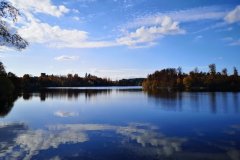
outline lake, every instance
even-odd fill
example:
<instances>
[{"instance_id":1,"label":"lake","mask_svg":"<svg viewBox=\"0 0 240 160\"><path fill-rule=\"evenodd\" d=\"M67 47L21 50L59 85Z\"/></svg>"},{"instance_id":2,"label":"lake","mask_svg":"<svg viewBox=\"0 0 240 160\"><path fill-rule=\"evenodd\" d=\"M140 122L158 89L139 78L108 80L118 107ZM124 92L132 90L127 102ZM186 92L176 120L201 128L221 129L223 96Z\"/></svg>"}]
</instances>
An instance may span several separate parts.
<instances>
[{"instance_id":1,"label":"lake","mask_svg":"<svg viewBox=\"0 0 240 160\"><path fill-rule=\"evenodd\" d=\"M44 91L32 93L24 93L0 102L0 159L38 159L42 160L47 159L58 160L62 159L105 160L152 160L156 159L185 160L240 160L240 93L224 92L218 92L214 93L206 92L153 92L149 93L143 92L140 87L109 87L105 88L101 87L89 88L50 88Z\"/></svg>"}]
</instances>

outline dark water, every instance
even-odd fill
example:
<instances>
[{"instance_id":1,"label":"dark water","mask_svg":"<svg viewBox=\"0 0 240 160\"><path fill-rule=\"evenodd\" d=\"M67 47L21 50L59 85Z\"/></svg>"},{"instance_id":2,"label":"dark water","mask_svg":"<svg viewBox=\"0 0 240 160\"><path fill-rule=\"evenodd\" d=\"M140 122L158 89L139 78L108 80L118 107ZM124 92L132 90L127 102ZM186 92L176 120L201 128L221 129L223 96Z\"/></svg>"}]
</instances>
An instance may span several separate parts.
<instances>
[{"instance_id":1,"label":"dark water","mask_svg":"<svg viewBox=\"0 0 240 160\"><path fill-rule=\"evenodd\" d=\"M199 93L189 93L185 92L181 93L172 92L144 93L141 89L133 88L91 88L93 89L84 88L80 89L66 88L64 89L51 89L37 93L25 93L21 95L14 96L6 100L0 100L0 159L52 159L56 160L63 159L103 160L107 159L112 160L152 160L156 159L187 160L240 160L240 93L209 93L205 92Z\"/></svg>"}]
</instances>

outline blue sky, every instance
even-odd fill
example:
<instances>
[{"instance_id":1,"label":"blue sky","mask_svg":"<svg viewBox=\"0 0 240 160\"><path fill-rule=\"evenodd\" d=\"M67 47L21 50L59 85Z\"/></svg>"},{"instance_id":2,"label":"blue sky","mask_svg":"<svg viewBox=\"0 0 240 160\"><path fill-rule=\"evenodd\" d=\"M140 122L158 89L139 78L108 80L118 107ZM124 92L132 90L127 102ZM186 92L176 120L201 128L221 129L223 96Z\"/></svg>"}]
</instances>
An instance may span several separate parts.
<instances>
[{"instance_id":1,"label":"blue sky","mask_svg":"<svg viewBox=\"0 0 240 160\"><path fill-rule=\"evenodd\" d=\"M181 66L184 72L188 72L196 67L204 71L208 70L208 64L215 63L219 72L223 67L227 67L230 74L234 65L240 70L240 39L239 35L240 31L240 1L234 0L153 0L60 0L23 0L8 0L22 12L17 24L12 27L17 28L19 34L30 42L30 46L27 49L20 52L10 48L1 47L0 58L6 66L7 71L12 71L21 77L25 72L34 75L39 75L43 72L48 74L65 75L68 73L78 73L81 77L87 72L102 77L108 77L115 79L141 77L145 77L150 73L164 68Z\"/></svg>"}]
</instances>

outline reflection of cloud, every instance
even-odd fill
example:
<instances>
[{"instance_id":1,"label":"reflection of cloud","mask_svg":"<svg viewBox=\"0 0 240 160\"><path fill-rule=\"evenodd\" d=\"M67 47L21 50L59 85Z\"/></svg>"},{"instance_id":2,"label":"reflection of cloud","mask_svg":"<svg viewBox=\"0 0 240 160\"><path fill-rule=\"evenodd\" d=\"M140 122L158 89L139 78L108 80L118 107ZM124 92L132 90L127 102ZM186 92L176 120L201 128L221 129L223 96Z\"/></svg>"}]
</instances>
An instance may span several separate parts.
<instances>
[{"instance_id":1,"label":"reflection of cloud","mask_svg":"<svg viewBox=\"0 0 240 160\"><path fill-rule=\"evenodd\" d=\"M81 132L86 131L95 131L102 130L100 131L108 130L112 130L116 129L116 126L107 125L95 124L60 124L58 125L51 125L47 127L49 129L47 130L53 131L57 131L66 130L74 132L81 131Z\"/></svg>"},{"instance_id":2,"label":"reflection of cloud","mask_svg":"<svg viewBox=\"0 0 240 160\"><path fill-rule=\"evenodd\" d=\"M60 160L62 159L58 156L57 156L50 158L50 160Z\"/></svg>"},{"instance_id":3,"label":"reflection of cloud","mask_svg":"<svg viewBox=\"0 0 240 160\"><path fill-rule=\"evenodd\" d=\"M7 156L12 158L17 155L24 155L25 159L30 159L34 156L38 154L42 150L47 150L53 148L58 148L62 144L70 144L81 143L91 140L88 136L87 132L98 131L112 131L123 136L130 140L141 144L140 148L148 149L152 152L156 152L155 154L168 156L172 154L181 150L181 144L186 140L182 138L172 138L164 136L162 133L157 132L157 128L151 125L147 124L144 125L140 124L131 124L128 126L118 126L99 124L61 124L57 125L53 125L47 126L45 130L41 129L35 130L28 130L20 133L15 135L16 136L11 138L16 142L11 147L9 152L4 152L0 154L0 159ZM2 149L2 141L1 144L0 149ZM21 130L16 130L17 133ZM60 158L59 156L55 158Z\"/></svg>"},{"instance_id":4,"label":"reflection of cloud","mask_svg":"<svg viewBox=\"0 0 240 160\"><path fill-rule=\"evenodd\" d=\"M71 117L78 116L78 113L74 112L66 112L62 111L58 111L54 113L55 116L60 117Z\"/></svg>"},{"instance_id":5,"label":"reflection of cloud","mask_svg":"<svg viewBox=\"0 0 240 160\"><path fill-rule=\"evenodd\" d=\"M128 150L137 156L141 157L156 158L169 157L173 158L180 157L184 157L184 159L214 159L218 160L222 158L224 159L231 158L232 160L236 160L240 158L240 151L233 147L237 145L237 141L227 142L219 140L218 142L214 143L210 141L206 141L209 147L215 147L224 151L220 153L208 153L199 151L195 152L189 151L180 152L182 149L182 144L188 139L167 136L160 132L157 127L150 124L133 123L126 126L121 126L102 124L68 124L48 125L45 129L29 130L24 124L20 123L18 124L0 123L0 159L34 159L37 155L41 157L40 153L45 150L56 149L61 145L68 144L74 144L87 142L91 140L90 132L96 132L100 136L106 135L98 133L112 133L118 134L122 138L117 147L122 147ZM62 158L63 155L49 155L48 159L54 159L58 160ZM231 125L229 128L234 131L238 132L240 125ZM81 156L81 154L76 154L76 157ZM75 154L71 151L71 155ZM63 154L69 154L68 152Z\"/></svg>"},{"instance_id":6,"label":"reflection of cloud","mask_svg":"<svg viewBox=\"0 0 240 160\"><path fill-rule=\"evenodd\" d=\"M238 124L234 124L236 125L232 125L228 128L230 129L228 129L223 132L229 135L235 135L239 133L240 129L240 125Z\"/></svg>"},{"instance_id":7,"label":"reflection of cloud","mask_svg":"<svg viewBox=\"0 0 240 160\"><path fill-rule=\"evenodd\" d=\"M231 125L232 130L233 129L240 130L240 125L236 124L237 125Z\"/></svg>"},{"instance_id":8,"label":"reflection of cloud","mask_svg":"<svg viewBox=\"0 0 240 160\"><path fill-rule=\"evenodd\" d=\"M40 150L46 150L52 148L59 148L57 147L61 144L72 143L79 143L88 141L88 138L86 134L77 131L75 132L67 130L59 130L55 132L50 130L46 131L42 130L37 130L33 131L27 131L26 133L22 134L16 139L16 143L29 154L25 158L30 160L33 155L37 155Z\"/></svg>"},{"instance_id":9,"label":"reflection of cloud","mask_svg":"<svg viewBox=\"0 0 240 160\"><path fill-rule=\"evenodd\" d=\"M224 133L230 135L235 135L236 133L236 131L232 130L225 130Z\"/></svg>"},{"instance_id":10,"label":"reflection of cloud","mask_svg":"<svg viewBox=\"0 0 240 160\"><path fill-rule=\"evenodd\" d=\"M121 127L117 129L117 133L118 133L129 138L134 141L135 141L143 147L149 146L153 147L157 147L154 149L157 149L157 153L160 155L164 155L168 156L174 154L172 153L177 152L181 150L181 144L187 140L183 138L171 138L167 137L160 133L154 131L150 131L147 129L140 129L136 127L138 126L131 126L129 127Z\"/></svg>"},{"instance_id":11,"label":"reflection of cloud","mask_svg":"<svg viewBox=\"0 0 240 160\"><path fill-rule=\"evenodd\" d=\"M15 140L20 134L25 132L27 129L27 128L24 124L20 123L10 123L0 122L0 134L1 132L0 141L0 159L10 159L8 160L15 159L19 159L20 155L21 157L22 152L18 150L17 151L15 150L14 152L14 149L16 146ZM8 156L10 157L7 157Z\"/></svg>"}]
</instances>

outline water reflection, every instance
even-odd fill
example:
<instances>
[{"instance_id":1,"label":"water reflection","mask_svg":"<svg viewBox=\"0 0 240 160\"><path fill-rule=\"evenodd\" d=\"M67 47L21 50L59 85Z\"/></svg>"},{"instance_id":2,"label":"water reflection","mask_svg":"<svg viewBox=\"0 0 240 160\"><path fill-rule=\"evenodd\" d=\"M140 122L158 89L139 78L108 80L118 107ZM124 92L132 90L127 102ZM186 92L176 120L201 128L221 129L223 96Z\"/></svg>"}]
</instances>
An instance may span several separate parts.
<instances>
[{"instance_id":1,"label":"water reflection","mask_svg":"<svg viewBox=\"0 0 240 160\"><path fill-rule=\"evenodd\" d=\"M33 96L33 93L29 92L23 92L22 95L23 99L26 100L31 100Z\"/></svg>"},{"instance_id":2,"label":"water reflection","mask_svg":"<svg viewBox=\"0 0 240 160\"><path fill-rule=\"evenodd\" d=\"M144 92L147 98L149 103L153 103L156 107L164 110L181 111L207 112L216 113L222 112L225 113L238 113L240 108L240 98L239 100L240 95L239 93L215 92L173 92L157 90L153 91ZM0 116L4 117L10 112L13 106L16 99L21 97L25 100L30 100L34 97L38 97L42 102L46 101L48 99L65 99L68 101L78 101L80 97L88 101L94 101L95 103L97 97L110 97L117 94L137 94L141 95L143 92L141 88L111 89L110 88L104 89L100 88L92 89L83 88L85 89L76 89L72 88L68 89L63 89L59 88L57 89L49 89L38 92L33 93L25 92L18 96L16 95L6 98L0 98ZM64 117L65 116L76 116L76 113L62 113L58 112L60 113L55 113L56 116Z\"/></svg>"},{"instance_id":3,"label":"water reflection","mask_svg":"<svg viewBox=\"0 0 240 160\"><path fill-rule=\"evenodd\" d=\"M109 158L114 159L127 159L131 160L150 159L177 159L184 160L195 159L218 160L238 160L240 157L238 146L239 141L235 141L234 144L229 141L223 141L219 139L215 141L200 139L196 142L194 144L196 148L185 147L192 144L195 138L173 137L164 134L155 126L150 124L134 123L124 126L111 125L105 124L68 124L48 125L41 129L29 129L26 124L20 123L0 123L0 130L1 134L0 139L0 159L49 159L52 157L57 157L60 159L77 159L82 158L86 160L89 159L105 159ZM237 135L240 131L240 125L231 125L229 128L235 131ZM99 148L97 152L93 147L101 145L104 143L104 148ZM63 152L61 151L64 146L69 148ZM107 153L113 157L104 154L100 153ZM102 138L104 142L97 140ZM106 151L111 150L111 154ZM123 150L125 154L120 154ZM127 157L125 156L129 153Z\"/></svg>"},{"instance_id":4,"label":"water reflection","mask_svg":"<svg viewBox=\"0 0 240 160\"><path fill-rule=\"evenodd\" d=\"M147 94L149 101L152 101L156 103L156 105L161 107L161 109L172 110L181 110L182 108L182 93L180 92L173 92L166 90L152 90L150 91L145 91L145 94Z\"/></svg>"},{"instance_id":5,"label":"water reflection","mask_svg":"<svg viewBox=\"0 0 240 160\"><path fill-rule=\"evenodd\" d=\"M238 113L240 108L239 103L240 98L239 100L240 95L239 93L223 92L176 92L164 90L158 90L154 91L145 91L145 93L148 97L149 102L154 102L156 106L157 106L162 109L167 110L181 111L185 110L190 110L198 112L203 111L208 111L212 113L217 113L222 112L226 113L231 112ZM232 99L228 98L231 95Z\"/></svg>"},{"instance_id":6,"label":"water reflection","mask_svg":"<svg viewBox=\"0 0 240 160\"><path fill-rule=\"evenodd\" d=\"M0 97L0 117L4 117L9 114L11 110L14 105L14 103L17 99L18 97L15 93L14 95L7 97Z\"/></svg>"},{"instance_id":7,"label":"water reflection","mask_svg":"<svg viewBox=\"0 0 240 160\"><path fill-rule=\"evenodd\" d=\"M238 113L239 111L239 94L236 92L234 92L233 95L233 99L235 111L236 112Z\"/></svg>"},{"instance_id":8,"label":"water reflection","mask_svg":"<svg viewBox=\"0 0 240 160\"><path fill-rule=\"evenodd\" d=\"M111 94L123 93L128 94L126 93L142 92L142 89L138 87L139 88L131 88L133 89L126 87L128 88L112 88L112 89L108 87L108 88L64 88L53 88L42 90L39 92L31 93L27 92L23 92L22 95L23 99L26 100L30 100L34 97L39 97L41 101L45 101L47 99L66 99L69 101L75 100L73 101L75 101L82 97L87 101L91 101L95 99L96 97L101 96L108 96Z\"/></svg>"},{"instance_id":9,"label":"water reflection","mask_svg":"<svg viewBox=\"0 0 240 160\"><path fill-rule=\"evenodd\" d=\"M80 115L76 112L70 112L62 111L58 111L54 113L55 116L60 117L72 117Z\"/></svg>"},{"instance_id":10,"label":"water reflection","mask_svg":"<svg viewBox=\"0 0 240 160\"><path fill-rule=\"evenodd\" d=\"M30 99L34 96L39 97L41 101L45 101L47 99L63 99L72 100L76 100L79 98L77 97L84 96L86 100L87 98L88 100L94 97L102 95L108 95L113 91L110 89L89 89L91 90L87 89L46 89L48 90L43 90L39 92L32 94L34 93L23 93L23 99L26 100L32 100Z\"/></svg>"},{"instance_id":11,"label":"water reflection","mask_svg":"<svg viewBox=\"0 0 240 160\"><path fill-rule=\"evenodd\" d=\"M6 97L0 97L0 117L4 117L9 114L11 110L14 105L14 102L19 98L23 98L23 100L27 101L31 101L33 97L36 97L40 99L40 101L44 102L48 99L65 99L69 101L76 101L81 97L85 97L83 98L87 101L94 101L95 98L99 96L109 96L114 93L122 93L120 92L128 93L139 92L143 91L139 88L130 88L126 87L121 89L117 88L112 89L108 88L104 89L105 88L95 88L89 89L85 88L77 89L72 88L66 89L62 88L48 89L42 90L38 92L26 92L13 94L12 96ZM57 112L59 113L55 113L55 115L60 117L71 116L76 116L71 113L63 113Z\"/></svg>"},{"instance_id":12,"label":"water reflection","mask_svg":"<svg viewBox=\"0 0 240 160\"><path fill-rule=\"evenodd\" d=\"M0 124L0 159L82 159L86 160L91 159L132 160L167 159L174 159L187 160L191 159L226 160L235 160L240 159L240 135L239 100L240 94L236 93L182 92L170 92L166 91L148 92L143 93L141 89L104 89L100 88L96 89L72 89L50 89L35 93L23 93L10 99L0 100L0 112L3 117ZM15 109L10 113L15 101L19 96L19 100L15 102Z\"/></svg>"},{"instance_id":13,"label":"water reflection","mask_svg":"<svg viewBox=\"0 0 240 160\"><path fill-rule=\"evenodd\" d=\"M168 137L158 131L157 127L147 124L138 124L134 123L127 126L118 126L103 124L68 124L50 125L43 129L32 130L28 129L24 124L1 124L0 128L2 132L0 133L7 139L0 139L0 149L1 151L0 158L10 159L14 158L21 159L30 159L39 154L44 153L43 151L59 148L61 144L62 145L77 144L86 142L91 141L90 132L107 132L111 131L113 134L117 134L121 136L123 140L122 143L116 144L126 149L130 149L129 145L144 149L151 152L152 157L166 156L170 156L177 152L181 152L181 146L187 140L184 138Z\"/></svg>"},{"instance_id":14,"label":"water reflection","mask_svg":"<svg viewBox=\"0 0 240 160\"><path fill-rule=\"evenodd\" d=\"M209 95L210 99L210 103L209 101L211 107L211 111L212 113L216 113L217 111L216 97L216 93L214 92L210 92Z\"/></svg>"},{"instance_id":15,"label":"water reflection","mask_svg":"<svg viewBox=\"0 0 240 160\"><path fill-rule=\"evenodd\" d=\"M227 98L228 94L225 92L223 92L222 95L222 99L223 109L226 114L228 111L228 106L227 108L228 104L228 96Z\"/></svg>"}]
</instances>

